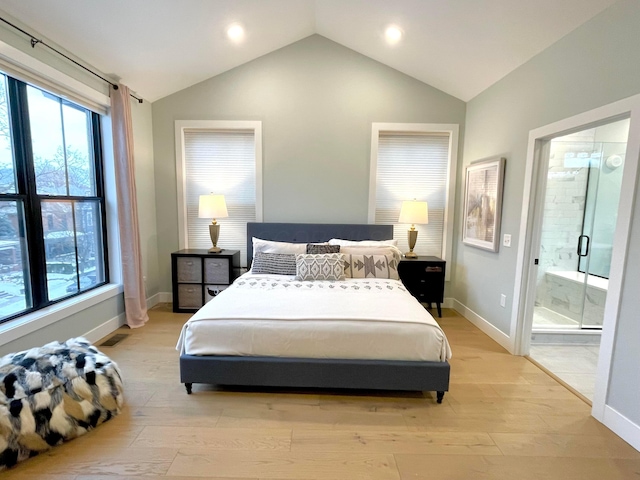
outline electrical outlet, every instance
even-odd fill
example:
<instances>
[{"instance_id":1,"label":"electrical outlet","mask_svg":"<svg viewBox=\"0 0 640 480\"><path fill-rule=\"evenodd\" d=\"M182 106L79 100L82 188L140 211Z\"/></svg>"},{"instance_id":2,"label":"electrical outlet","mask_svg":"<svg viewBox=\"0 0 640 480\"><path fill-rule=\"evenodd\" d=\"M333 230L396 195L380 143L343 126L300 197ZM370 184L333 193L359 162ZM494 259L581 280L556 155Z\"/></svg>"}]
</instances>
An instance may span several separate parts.
<instances>
[{"instance_id":1,"label":"electrical outlet","mask_svg":"<svg viewBox=\"0 0 640 480\"><path fill-rule=\"evenodd\" d=\"M503 246L507 247L511 247L511 234L504 234L503 237Z\"/></svg>"},{"instance_id":2,"label":"electrical outlet","mask_svg":"<svg viewBox=\"0 0 640 480\"><path fill-rule=\"evenodd\" d=\"M501 307L505 307L506 305L506 296L505 294L501 294L500 299L500 305Z\"/></svg>"}]
</instances>

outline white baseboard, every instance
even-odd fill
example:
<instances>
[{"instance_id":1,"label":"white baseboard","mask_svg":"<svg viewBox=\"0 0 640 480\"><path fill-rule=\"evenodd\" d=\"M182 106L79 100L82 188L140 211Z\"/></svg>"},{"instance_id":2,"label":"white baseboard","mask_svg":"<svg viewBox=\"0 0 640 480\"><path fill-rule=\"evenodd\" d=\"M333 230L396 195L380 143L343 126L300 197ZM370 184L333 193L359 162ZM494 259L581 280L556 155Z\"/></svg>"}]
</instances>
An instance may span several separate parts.
<instances>
[{"instance_id":1,"label":"white baseboard","mask_svg":"<svg viewBox=\"0 0 640 480\"><path fill-rule=\"evenodd\" d=\"M172 292L160 292L157 294L159 297L159 302L157 303L172 303L173 301L173 296Z\"/></svg>"},{"instance_id":2,"label":"white baseboard","mask_svg":"<svg viewBox=\"0 0 640 480\"><path fill-rule=\"evenodd\" d=\"M92 343L94 343L108 335L117 329L121 326L126 324L126 315L123 313L109 320L91 330L83 335L81 335Z\"/></svg>"},{"instance_id":3,"label":"white baseboard","mask_svg":"<svg viewBox=\"0 0 640 480\"><path fill-rule=\"evenodd\" d=\"M455 299L448 297L446 298L444 298L444 300L442 304L442 308L454 308L454 305Z\"/></svg>"},{"instance_id":4,"label":"white baseboard","mask_svg":"<svg viewBox=\"0 0 640 480\"><path fill-rule=\"evenodd\" d=\"M617 435L619 436L637 450L640 451L640 426L636 424L616 410L606 404L604 412L603 423Z\"/></svg>"},{"instance_id":5,"label":"white baseboard","mask_svg":"<svg viewBox=\"0 0 640 480\"><path fill-rule=\"evenodd\" d=\"M159 292L154 295L148 298L147 299L147 308L149 309L155 306L160 303L172 303L172 292Z\"/></svg>"},{"instance_id":6,"label":"white baseboard","mask_svg":"<svg viewBox=\"0 0 640 480\"><path fill-rule=\"evenodd\" d=\"M462 303L455 299L451 299L455 310L495 341L505 348L508 352L513 354L514 350L514 342L509 336L497 328L492 324Z\"/></svg>"}]
</instances>

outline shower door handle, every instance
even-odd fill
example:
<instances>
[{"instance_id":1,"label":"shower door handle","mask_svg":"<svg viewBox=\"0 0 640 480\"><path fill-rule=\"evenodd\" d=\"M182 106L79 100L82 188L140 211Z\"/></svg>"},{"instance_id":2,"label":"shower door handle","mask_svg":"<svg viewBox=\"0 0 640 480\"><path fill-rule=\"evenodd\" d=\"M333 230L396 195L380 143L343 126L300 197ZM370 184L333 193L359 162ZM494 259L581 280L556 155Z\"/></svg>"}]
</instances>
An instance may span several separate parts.
<instances>
[{"instance_id":1,"label":"shower door handle","mask_svg":"<svg viewBox=\"0 0 640 480\"><path fill-rule=\"evenodd\" d=\"M580 235L578 239L578 243L577 254L580 257L584 257L588 255L589 251L590 238L586 235ZM586 238L586 246L585 253L582 253L583 247L582 243L584 238Z\"/></svg>"}]
</instances>

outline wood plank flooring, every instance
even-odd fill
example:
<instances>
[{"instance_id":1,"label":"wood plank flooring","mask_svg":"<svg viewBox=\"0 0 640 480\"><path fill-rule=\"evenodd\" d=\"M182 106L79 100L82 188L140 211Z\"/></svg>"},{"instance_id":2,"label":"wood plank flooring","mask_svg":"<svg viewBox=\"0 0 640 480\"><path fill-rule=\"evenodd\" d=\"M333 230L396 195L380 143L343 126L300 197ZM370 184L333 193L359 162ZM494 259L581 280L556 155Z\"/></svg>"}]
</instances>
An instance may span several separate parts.
<instances>
[{"instance_id":1,"label":"wood plank flooring","mask_svg":"<svg viewBox=\"0 0 640 480\"><path fill-rule=\"evenodd\" d=\"M151 310L149 323L141 329L120 328L118 332L130 335L118 345L100 348L119 364L124 376L126 404L122 414L91 432L0 474L3 479L98 480L116 479L207 478L217 480L410 480L593 479L621 480L640 477L640 454L589 415L590 407L526 359L510 355L453 310L444 309L441 324L453 346L451 389L439 406L432 393L380 393L364 391L219 390L207 385L194 385L194 395L188 396L179 381L178 354L174 349L181 326L190 315L173 314L165 304Z\"/></svg>"}]
</instances>

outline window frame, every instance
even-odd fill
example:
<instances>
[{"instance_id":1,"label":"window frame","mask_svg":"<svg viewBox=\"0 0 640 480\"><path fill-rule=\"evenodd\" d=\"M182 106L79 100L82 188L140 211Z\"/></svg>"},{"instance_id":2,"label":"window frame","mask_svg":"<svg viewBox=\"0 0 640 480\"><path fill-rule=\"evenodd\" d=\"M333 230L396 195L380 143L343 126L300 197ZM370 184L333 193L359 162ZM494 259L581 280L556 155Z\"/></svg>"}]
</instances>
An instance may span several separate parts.
<instances>
[{"instance_id":1,"label":"window frame","mask_svg":"<svg viewBox=\"0 0 640 480\"><path fill-rule=\"evenodd\" d=\"M377 184L377 173L380 132L386 132L420 134L449 134L449 150L447 170L447 179L445 193L445 203L442 248L442 260L451 261L453 257L453 235L455 204L455 192L457 168L459 132L459 124L398 123L382 123L372 122L369 193L368 222L374 225L375 219ZM447 268L445 278L446 282L450 280L452 268Z\"/></svg>"},{"instance_id":2,"label":"window frame","mask_svg":"<svg viewBox=\"0 0 640 480\"><path fill-rule=\"evenodd\" d=\"M85 106L69 100L38 85L27 83L20 79L13 77L10 72L1 71L6 77L8 110L11 132L17 192L0 195L4 199L21 202L24 213L23 223L26 242L26 251L22 252L23 258L28 259L27 266L28 276L25 280L25 295L30 295L31 306L14 314L0 319L1 327L23 317L27 322L32 316L57 304L72 301L82 295L105 286L111 283L109 247L111 243L107 226L108 220L106 205L105 173L102 131L102 116ZM91 130L88 138L93 155L95 178L95 196L49 195L38 194L35 177L35 168L31 143L30 119L27 92L29 86L49 93L60 99L63 104L67 103L88 111L91 118ZM101 227L104 280L86 289L52 300L48 296L45 245L41 201L46 198L73 201L95 200L100 204L102 223Z\"/></svg>"},{"instance_id":3,"label":"window frame","mask_svg":"<svg viewBox=\"0 0 640 480\"><path fill-rule=\"evenodd\" d=\"M256 222L263 222L263 198L262 151L262 121L196 120L176 120L175 125L176 172L178 214L178 229L179 249L188 248L187 204L186 197L186 171L184 134L186 130L194 129L215 131L220 130L253 130L254 135L256 187Z\"/></svg>"}]
</instances>

